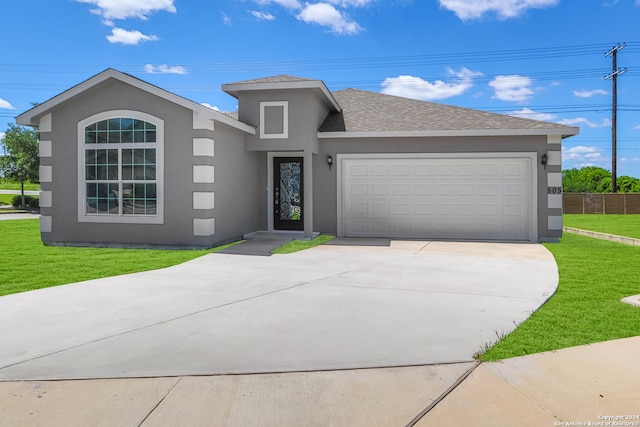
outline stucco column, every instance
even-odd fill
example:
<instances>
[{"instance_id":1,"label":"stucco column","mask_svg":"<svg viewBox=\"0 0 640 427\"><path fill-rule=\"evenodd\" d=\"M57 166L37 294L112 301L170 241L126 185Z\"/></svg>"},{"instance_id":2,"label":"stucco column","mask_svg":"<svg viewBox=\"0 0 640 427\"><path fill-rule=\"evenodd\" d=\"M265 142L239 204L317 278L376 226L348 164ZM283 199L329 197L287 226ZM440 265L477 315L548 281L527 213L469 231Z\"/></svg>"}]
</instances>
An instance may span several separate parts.
<instances>
[{"instance_id":1,"label":"stucco column","mask_svg":"<svg viewBox=\"0 0 640 427\"><path fill-rule=\"evenodd\" d=\"M304 204L303 208L304 216L303 214L304 222L304 238L313 239L313 154L311 150L305 150L303 155L304 161Z\"/></svg>"}]
</instances>

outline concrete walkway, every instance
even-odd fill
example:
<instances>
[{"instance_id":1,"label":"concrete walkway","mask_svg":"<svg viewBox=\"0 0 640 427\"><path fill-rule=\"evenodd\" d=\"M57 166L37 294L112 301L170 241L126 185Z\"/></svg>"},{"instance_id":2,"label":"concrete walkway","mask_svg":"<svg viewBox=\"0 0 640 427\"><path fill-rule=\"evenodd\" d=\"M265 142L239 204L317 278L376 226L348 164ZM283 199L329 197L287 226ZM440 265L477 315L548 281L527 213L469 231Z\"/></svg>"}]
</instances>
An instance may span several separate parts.
<instances>
[{"instance_id":1,"label":"concrete walkway","mask_svg":"<svg viewBox=\"0 0 640 427\"><path fill-rule=\"evenodd\" d=\"M0 194L13 194L17 195L21 194L21 191L19 190L6 190L0 189ZM33 195L38 196L40 192L35 190L25 190L25 195Z\"/></svg>"},{"instance_id":2,"label":"concrete walkway","mask_svg":"<svg viewBox=\"0 0 640 427\"><path fill-rule=\"evenodd\" d=\"M36 213L23 212L19 213L6 213L2 212L1 214L0 212L0 220L12 220L33 219L37 219L41 216L40 215Z\"/></svg>"},{"instance_id":3,"label":"concrete walkway","mask_svg":"<svg viewBox=\"0 0 640 427\"><path fill-rule=\"evenodd\" d=\"M397 368L281 374L60 381L0 382L0 419L3 426L56 426L235 427L255 426L294 427L302 426L317 427L461 426L524 427L583 425L640 425L640 336L478 365L474 363Z\"/></svg>"},{"instance_id":4,"label":"concrete walkway","mask_svg":"<svg viewBox=\"0 0 640 427\"><path fill-rule=\"evenodd\" d=\"M511 331L552 295L558 284L557 267L550 253L542 245L531 244L394 241L388 246L322 246L293 254L261 257L215 253L166 269L103 279L0 297L0 380L26 380L141 377L289 372L408 366L473 361L473 354L502 334Z\"/></svg>"},{"instance_id":5,"label":"concrete walkway","mask_svg":"<svg viewBox=\"0 0 640 427\"><path fill-rule=\"evenodd\" d=\"M579 229L570 227L563 227L563 232L568 233L580 235L588 237L620 243L635 246L640 246L640 239L633 238L625 236L616 235L605 233L588 230Z\"/></svg>"}]
</instances>

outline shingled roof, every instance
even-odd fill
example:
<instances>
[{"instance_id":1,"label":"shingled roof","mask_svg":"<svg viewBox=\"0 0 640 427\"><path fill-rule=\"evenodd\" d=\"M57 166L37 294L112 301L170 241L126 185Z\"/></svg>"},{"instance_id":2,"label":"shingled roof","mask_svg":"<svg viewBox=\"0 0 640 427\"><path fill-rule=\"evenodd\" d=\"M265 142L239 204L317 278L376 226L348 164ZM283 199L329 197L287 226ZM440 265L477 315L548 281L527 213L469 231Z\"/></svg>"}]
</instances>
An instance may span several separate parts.
<instances>
[{"instance_id":1,"label":"shingled roof","mask_svg":"<svg viewBox=\"0 0 640 427\"><path fill-rule=\"evenodd\" d=\"M340 107L323 81L315 79L308 79L284 74L270 77L241 81L222 85L222 90L231 95L238 98L242 92L248 91L271 90L314 90L320 92L322 98L332 111L340 111Z\"/></svg>"},{"instance_id":2,"label":"shingled roof","mask_svg":"<svg viewBox=\"0 0 640 427\"><path fill-rule=\"evenodd\" d=\"M546 130L568 136L578 134L578 128L506 115L422 101L355 89L346 89L331 93L342 108L342 111L329 114L319 129L320 133L346 132L369 133L455 131L508 130Z\"/></svg>"},{"instance_id":3,"label":"shingled roof","mask_svg":"<svg viewBox=\"0 0 640 427\"><path fill-rule=\"evenodd\" d=\"M304 78L284 74L280 75L263 78L246 80L227 84L230 85L241 85L252 84L275 83L282 83L305 82L316 81L320 82L319 80Z\"/></svg>"}]
</instances>

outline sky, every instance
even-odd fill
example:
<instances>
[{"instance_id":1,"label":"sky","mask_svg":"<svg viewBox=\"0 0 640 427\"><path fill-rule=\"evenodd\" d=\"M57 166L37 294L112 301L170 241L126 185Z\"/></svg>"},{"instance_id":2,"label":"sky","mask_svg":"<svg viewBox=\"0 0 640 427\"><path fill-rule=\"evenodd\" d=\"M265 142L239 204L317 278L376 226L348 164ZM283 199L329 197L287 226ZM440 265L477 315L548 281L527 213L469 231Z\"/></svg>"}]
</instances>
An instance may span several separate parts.
<instances>
[{"instance_id":1,"label":"sky","mask_svg":"<svg viewBox=\"0 0 640 427\"><path fill-rule=\"evenodd\" d=\"M617 174L640 177L640 0L187 0L2 0L0 8L0 137L17 115L108 68L114 68L192 100L225 111L236 111L237 100L221 91L221 84L282 74L323 80L332 92L349 87L581 127L580 134L563 141L563 169L593 165L611 169L612 80L604 78L613 72L611 50L617 45L618 92L617 131Z\"/></svg>"}]
</instances>

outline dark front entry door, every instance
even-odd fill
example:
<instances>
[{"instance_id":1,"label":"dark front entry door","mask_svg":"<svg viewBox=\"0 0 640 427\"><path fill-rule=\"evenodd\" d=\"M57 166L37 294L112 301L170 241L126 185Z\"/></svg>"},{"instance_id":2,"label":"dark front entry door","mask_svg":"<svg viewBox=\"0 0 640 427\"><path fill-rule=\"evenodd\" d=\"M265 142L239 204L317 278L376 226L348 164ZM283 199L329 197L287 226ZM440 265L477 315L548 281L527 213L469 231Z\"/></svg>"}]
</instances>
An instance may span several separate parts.
<instances>
[{"instance_id":1,"label":"dark front entry door","mask_svg":"<svg viewBox=\"0 0 640 427\"><path fill-rule=\"evenodd\" d=\"M282 230L304 230L303 215L303 158L299 157L274 157L274 164L274 228Z\"/></svg>"}]
</instances>

